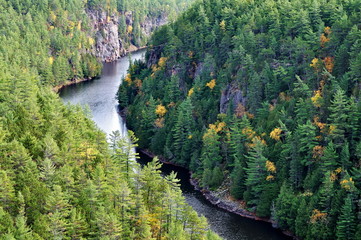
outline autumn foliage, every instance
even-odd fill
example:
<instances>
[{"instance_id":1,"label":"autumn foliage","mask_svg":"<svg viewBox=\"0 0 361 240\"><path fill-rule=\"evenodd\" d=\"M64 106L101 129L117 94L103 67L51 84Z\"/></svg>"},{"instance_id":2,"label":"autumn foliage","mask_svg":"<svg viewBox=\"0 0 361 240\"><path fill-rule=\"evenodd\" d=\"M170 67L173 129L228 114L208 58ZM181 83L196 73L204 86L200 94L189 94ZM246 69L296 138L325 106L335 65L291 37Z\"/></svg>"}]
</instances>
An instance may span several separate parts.
<instances>
[{"instance_id":1,"label":"autumn foliage","mask_svg":"<svg viewBox=\"0 0 361 240\"><path fill-rule=\"evenodd\" d=\"M210 88L212 90L216 85L216 80L214 79L212 80L205 85Z\"/></svg>"},{"instance_id":2,"label":"autumn foliage","mask_svg":"<svg viewBox=\"0 0 361 240\"><path fill-rule=\"evenodd\" d=\"M270 134L270 137L275 140L278 141L279 141L281 136L282 131L283 130L279 128L275 128Z\"/></svg>"},{"instance_id":3,"label":"autumn foliage","mask_svg":"<svg viewBox=\"0 0 361 240\"><path fill-rule=\"evenodd\" d=\"M162 117L167 113L167 109L161 104L157 105L157 106L155 111L158 116Z\"/></svg>"}]
</instances>

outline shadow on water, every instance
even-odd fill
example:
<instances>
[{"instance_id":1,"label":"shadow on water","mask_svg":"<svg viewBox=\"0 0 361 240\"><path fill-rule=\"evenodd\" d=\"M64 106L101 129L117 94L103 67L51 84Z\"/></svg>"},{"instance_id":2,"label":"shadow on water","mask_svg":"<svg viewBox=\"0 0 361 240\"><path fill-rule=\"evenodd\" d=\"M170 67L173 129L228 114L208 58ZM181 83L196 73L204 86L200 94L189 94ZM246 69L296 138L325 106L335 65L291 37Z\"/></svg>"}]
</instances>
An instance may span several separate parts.
<instances>
[{"instance_id":1,"label":"shadow on water","mask_svg":"<svg viewBox=\"0 0 361 240\"><path fill-rule=\"evenodd\" d=\"M228 212L213 205L198 191L196 191L189 181L190 177L190 174L188 170L184 168L168 164L163 164L161 170L165 175L169 174L173 171L177 173L177 178L180 179L181 189L188 203L200 214L204 215L207 219L212 229L225 239L230 240L236 240L240 239L245 240L259 240L263 239L276 240L290 240L291 238L286 236L279 230L273 228L270 223L263 222L250 219ZM153 159L141 152L138 152L140 158L138 161L142 166Z\"/></svg>"}]
</instances>

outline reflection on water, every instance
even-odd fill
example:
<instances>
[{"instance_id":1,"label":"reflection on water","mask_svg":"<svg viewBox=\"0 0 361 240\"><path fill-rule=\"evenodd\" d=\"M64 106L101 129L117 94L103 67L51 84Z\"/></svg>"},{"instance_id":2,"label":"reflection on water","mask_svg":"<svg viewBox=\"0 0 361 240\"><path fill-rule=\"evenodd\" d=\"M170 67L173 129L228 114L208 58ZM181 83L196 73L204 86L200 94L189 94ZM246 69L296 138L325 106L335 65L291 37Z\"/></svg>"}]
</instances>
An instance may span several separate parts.
<instances>
[{"instance_id":1,"label":"reflection on water","mask_svg":"<svg viewBox=\"0 0 361 240\"><path fill-rule=\"evenodd\" d=\"M121 133L126 134L126 127L124 122L117 112L117 101L115 98L118 88L121 83L123 77L126 73L129 66L129 57L124 57L113 63L104 63L101 77L92 81L84 82L76 85L72 85L64 88L60 91L60 96L65 103L78 104L84 106L88 105L91 111L92 118L96 123L98 127L108 134L118 129ZM141 59L145 52L146 51L142 50L132 54L132 60Z\"/></svg>"},{"instance_id":2,"label":"reflection on water","mask_svg":"<svg viewBox=\"0 0 361 240\"><path fill-rule=\"evenodd\" d=\"M59 93L64 102L72 104L88 105L92 114L92 118L101 129L108 134L115 130L119 130L123 136L127 136L127 129L123 120L117 112L117 103L115 96L119 85L129 66L129 59L125 57L114 63L105 63L101 77L95 80L66 87ZM275 240L288 239L278 231L272 228L270 224L265 223L244 218L234 214L229 213L212 205L202 196L200 192L194 190L189 181L189 173L184 169L167 165L163 165L162 169L163 173L168 174L173 170L177 172L178 176L181 180L181 188L186 200L199 214L203 214L208 220L212 229L225 239L232 240L244 239L247 240L260 240L266 239ZM132 54L132 60L140 59L145 52L141 51ZM149 161L148 157L141 155L141 160L143 163Z\"/></svg>"}]
</instances>

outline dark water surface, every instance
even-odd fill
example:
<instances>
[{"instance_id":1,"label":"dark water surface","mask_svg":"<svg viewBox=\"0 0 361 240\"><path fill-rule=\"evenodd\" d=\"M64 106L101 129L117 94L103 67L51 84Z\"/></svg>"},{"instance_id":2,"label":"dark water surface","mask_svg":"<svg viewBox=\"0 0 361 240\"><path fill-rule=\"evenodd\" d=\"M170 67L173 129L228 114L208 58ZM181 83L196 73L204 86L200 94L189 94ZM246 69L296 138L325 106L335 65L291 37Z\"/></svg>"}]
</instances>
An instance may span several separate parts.
<instances>
[{"instance_id":1,"label":"dark water surface","mask_svg":"<svg viewBox=\"0 0 361 240\"><path fill-rule=\"evenodd\" d=\"M127 129L123 120L119 115L117 111L117 103L115 96L119 85L129 66L129 57L124 57L113 63L105 63L101 77L98 79L91 81L69 86L61 90L60 95L64 102L72 104L79 104L83 106L89 106L93 119L99 127L101 129L108 134L116 130L121 131L125 137ZM181 188L185 197L187 202L200 214L204 215L207 219L212 229L225 239L230 240L259 240L263 239L278 240L289 239L280 232L272 228L270 224L241 217L235 214L229 213L212 205L202 196L200 192L196 191L189 182L189 173L185 169L164 164L162 168L162 172L167 174L173 171L177 172L177 176L181 181ZM142 58L146 51L140 51L132 54L133 60ZM147 156L140 154L142 164L150 160Z\"/></svg>"}]
</instances>

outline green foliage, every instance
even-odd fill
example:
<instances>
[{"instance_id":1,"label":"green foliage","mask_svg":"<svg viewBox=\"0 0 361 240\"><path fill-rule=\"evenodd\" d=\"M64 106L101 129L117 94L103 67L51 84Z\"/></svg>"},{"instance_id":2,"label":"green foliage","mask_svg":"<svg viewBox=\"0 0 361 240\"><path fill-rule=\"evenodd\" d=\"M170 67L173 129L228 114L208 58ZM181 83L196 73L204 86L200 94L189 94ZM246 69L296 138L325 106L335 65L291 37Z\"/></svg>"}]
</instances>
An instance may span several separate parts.
<instances>
[{"instance_id":1,"label":"green foliage","mask_svg":"<svg viewBox=\"0 0 361 240\"><path fill-rule=\"evenodd\" d=\"M19 3L19 1L3 1L1 5L1 29L3 36L1 40L2 44L0 52L2 61L11 62L16 69L31 73L35 72L40 73L36 80L45 85L52 85L52 86L64 84L68 80L94 77L100 74L100 64L93 54L89 54L93 46L88 44L88 39L94 37L88 25L89 21L85 11L85 5L80 1L72 1L67 5L57 1L48 2L46 1L30 1Z\"/></svg>"},{"instance_id":2,"label":"green foliage","mask_svg":"<svg viewBox=\"0 0 361 240\"><path fill-rule=\"evenodd\" d=\"M51 86L63 84L70 79L94 77L100 73L101 65L95 57L92 49L95 45L85 10L100 8L109 12L115 7L115 1L83 1L79 0L61 1L15 1L0 1L0 94L0 239L175 239L207 239L219 239L209 229L207 222L186 204L179 188L175 174L162 177L159 170L160 163L155 160L142 169L135 161L136 157L134 150L136 139L133 133L129 132L130 141L121 138L119 132L115 132L108 144L104 133L99 130L80 106L65 106L56 94L51 90ZM144 113L149 122L145 127L153 126L156 115L155 110L156 102L153 98L148 111Z\"/></svg>"},{"instance_id":3,"label":"green foliage","mask_svg":"<svg viewBox=\"0 0 361 240\"><path fill-rule=\"evenodd\" d=\"M263 154L263 147L261 142L257 141L252 149L249 154L247 162L247 166L245 170L247 175L246 181L247 191L245 195L249 204L257 204L265 183L267 174L266 163L267 160Z\"/></svg>"},{"instance_id":4,"label":"green foliage","mask_svg":"<svg viewBox=\"0 0 361 240\"><path fill-rule=\"evenodd\" d=\"M360 6L356 1L287 1L277 0L259 1L203 0L194 5L171 24L163 27L153 34L145 63L136 63L133 69L139 69L138 73L132 74L132 80L139 79L143 84L138 89L134 83L120 88L129 95L120 98L128 100L128 124L140 138L146 132L152 132L152 144L143 143L149 149L193 170L204 186L214 189L227 187L233 197L247 201L247 207L258 215L275 217L280 228L289 229L305 239L328 239L335 236L341 223L342 199L351 192L354 200L360 196L360 143L361 129L359 76L360 72L360 31L359 26L360 12L353 10ZM165 115L161 127L154 125L149 129L141 128L145 118L140 114L146 109L150 95L169 110ZM360 205L353 204L354 211L360 213ZM355 227L359 225L359 220L355 220ZM165 58L166 64L160 65Z\"/></svg>"},{"instance_id":5,"label":"green foliage","mask_svg":"<svg viewBox=\"0 0 361 240\"><path fill-rule=\"evenodd\" d=\"M345 199L344 205L343 206L341 210L341 213L338 220L337 229L336 236L337 234L337 239L343 240L354 239L355 230L356 224L352 201L352 199L350 195L348 195Z\"/></svg>"}]
</instances>

